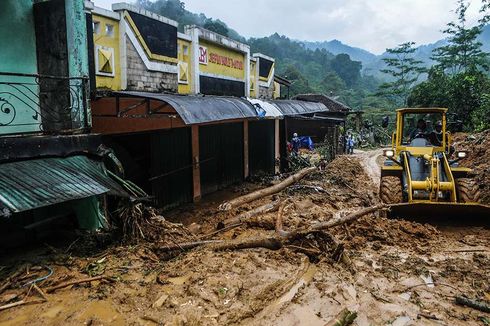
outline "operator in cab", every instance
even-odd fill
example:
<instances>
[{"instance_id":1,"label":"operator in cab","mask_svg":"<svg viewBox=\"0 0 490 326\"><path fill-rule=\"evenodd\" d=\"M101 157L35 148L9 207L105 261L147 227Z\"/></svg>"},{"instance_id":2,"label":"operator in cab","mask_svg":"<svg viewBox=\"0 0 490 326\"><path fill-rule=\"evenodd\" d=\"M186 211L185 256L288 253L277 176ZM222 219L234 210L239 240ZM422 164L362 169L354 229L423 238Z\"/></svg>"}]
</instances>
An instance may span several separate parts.
<instances>
[{"instance_id":1,"label":"operator in cab","mask_svg":"<svg viewBox=\"0 0 490 326\"><path fill-rule=\"evenodd\" d=\"M442 146L443 139L442 124L442 120L441 122L440 120L436 122L434 130L428 135L428 139L433 146L438 146L436 147Z\"/></svg>"},{"instance_id":2,"label":"operator in cab","mask_svg":"<svg viewBox=\"0 0 490 326\"><path fill-rule=\"evenodd\" d=\"M416 127L410 134L410 141L411 141L416 138L425 138L426 136L426 130L427 126L425 121L423 119L419 119L417 122L417 126Z\"/></svg>"}]
</instances>

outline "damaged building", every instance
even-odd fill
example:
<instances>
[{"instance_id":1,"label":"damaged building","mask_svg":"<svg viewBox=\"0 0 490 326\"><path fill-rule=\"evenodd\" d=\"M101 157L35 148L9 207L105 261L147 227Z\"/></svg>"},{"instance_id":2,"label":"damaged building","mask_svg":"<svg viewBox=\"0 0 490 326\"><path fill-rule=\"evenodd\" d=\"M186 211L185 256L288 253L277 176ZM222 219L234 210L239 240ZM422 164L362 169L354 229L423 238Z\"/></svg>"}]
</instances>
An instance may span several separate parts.
<instances>
[{"instance_id":1,"label":"damaged building","mask_svg":"<svg viewBox=\"0 0 490 326\"><path fill-rule=\"evenodd\" d=\"M259 173L277 173L281 171L281 156L287 156L286 146L289 136L285 121L290 117L326 113L330 110L323 103L294 100L274 100L280 97L280 87L275 75L275 59L259 53L251 54L249 46L197 26L184 26L184 33L178 32L178 23L129 4L114 4L111 11L95 8L92 13L95 64L93 71L96 79L97 97L92 101L93 131L103 135L104 142L115 151L123 164L126 177L139 185L153 197L158 206L168 208L198 200L205 195L243 181L251 175Z\"/></svg>"},{"instance_id":2,"label":"damaged building","mask_svg":"<svg viewBox=\"0 0 490 326\"><path fill-rule=\"evenodd\" d=\"M124 195L124 191L107 175L104 163L104 152L100 136L90 133L92 124L89 96L89 70L86 20L90 16L82 1L65 0L39 1L9 1L2 2L0 17L2 48L0 52L0 214L2 225L2 242L9 243L12 237L30 237L29 231L34 228L42 228L44 224L68 216L77 217L79 227L89 229L98 228L104 224L104 198L106 194Z\"/></svg>"},{"instance_id":3,"label":"damaged building","mask_svg":"<svg viewBox=\"0 0 490 326\"><path fill-rule=\"evenodd\" d=\"M185 26L180 34L178 23L167 18L125 3L114 4L112 10L97 8L89 1L52 0L43 2L21 1L7 1L0 15L3 32L15 29L17 33L2 33L3 44L9 44L0 52L0 213L5 230L18 231L26 237L30 230L67 217L79 227L95 230L105 223L107 204L106 195L129 197L120 178L125 178L142 188L158 207L167 208L198 201L204 196L258 174L277 174L287 167L287 143L294 131L321 141L325 136L326 119L312 127L300 126L299 120L330 116L331 108L317 100L281 100L280 84L289 86L288 81L275 75L275 59L264 54L251 53L249 46L197 26ZM329 119L329 125L338 126L342 122Z\"/></svg>"}]
</instances>

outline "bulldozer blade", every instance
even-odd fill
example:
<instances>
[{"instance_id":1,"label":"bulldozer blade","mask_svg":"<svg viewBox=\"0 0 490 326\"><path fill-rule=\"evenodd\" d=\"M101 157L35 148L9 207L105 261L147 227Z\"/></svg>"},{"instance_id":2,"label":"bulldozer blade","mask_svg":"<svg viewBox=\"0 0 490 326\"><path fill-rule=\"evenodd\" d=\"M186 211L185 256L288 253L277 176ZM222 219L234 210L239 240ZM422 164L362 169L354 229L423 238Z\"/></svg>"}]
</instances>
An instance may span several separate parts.
<instances>
[{"instance_id":1,"label":"bulldozer blade","mask_svg":"<svg viewBox=\"0 0 490 326\"><path fill-rule=\"evenodd\" d=\"M434 222L439 222L443 219L450 219L464 223L481 222L482 220L484 224L490 224L490 206L476 203L467 203L423 202L417 203L405 203L392 205L388 213L388 217L416 220L434 220Z\"/></svg>"}]
</instances>

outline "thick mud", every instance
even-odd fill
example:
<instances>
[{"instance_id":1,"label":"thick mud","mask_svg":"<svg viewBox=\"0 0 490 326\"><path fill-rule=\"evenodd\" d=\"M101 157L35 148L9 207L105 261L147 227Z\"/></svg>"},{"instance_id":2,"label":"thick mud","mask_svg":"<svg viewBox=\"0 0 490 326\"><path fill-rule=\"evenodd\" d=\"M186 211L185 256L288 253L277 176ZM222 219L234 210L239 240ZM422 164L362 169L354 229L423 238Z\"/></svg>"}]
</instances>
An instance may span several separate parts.
<instances>
[{"instance_id":1,"label":"thick mud","mask_svg":"<svg viewBox=\"0 0 490 326\"><path fill-rule=\"evenodd\" d=\"M274 223L277 212L263 214L250 223L214 234L218 222L227 218L274 200L289 200L284 209L284 229L289 230L303 227L378 203L376 165L381 151L339 157L329 164L326 170L316 172L278 194L261 199L227 212L218 212L217 207L222 201L259 188L258 184L246 184L201 203L173 213L167 218L186 222L187 227L165 221L157 233L153 222L150 241L144 240L132 245L112 245L102 251L97 244L86 244L81 240L74 245L43 246L34 250L4 257L1 264L4 279L16 271L20 272L0 294L0 304L4 305L21 300L41 300L41 295L25 283L47 274L47 265L54 273L45 280L37 283L42 290L63 282L101 275L111 278L68 287L46 294L49 301L0 310L0 325L299 325L326 325L344 308L358 313L353 325L483 325L490 315L474 309L455 305L454 296L461 295L490 301L490 232L487 225L462 227L422 224L410 221L385 219L372 214L350 223L329 229L324 235L344 248L343 254L335 258L328 252L319 253L316 259L309 259L305 252L319 250L313 245L318 239L305 239L274 251L262 248L226 251L215 251L205 246L168 255L163 252L166 246L203 239L236 240L275 236ZM270 179L260 183L261 187L278 181Z\"/></svg>"}]
</instances>

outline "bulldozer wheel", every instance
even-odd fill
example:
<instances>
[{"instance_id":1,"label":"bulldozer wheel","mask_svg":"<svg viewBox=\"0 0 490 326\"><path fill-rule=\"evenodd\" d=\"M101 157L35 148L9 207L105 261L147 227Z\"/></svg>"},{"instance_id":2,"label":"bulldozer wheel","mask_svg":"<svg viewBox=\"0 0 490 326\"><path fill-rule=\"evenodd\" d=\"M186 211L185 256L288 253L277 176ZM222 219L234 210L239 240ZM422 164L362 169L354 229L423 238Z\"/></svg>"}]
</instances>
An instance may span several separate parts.
<instances>
[{"instance_id":1,"label":"bulldozer wheel","mask_svg":"<svg viewBox=\"0 0 490 326\"><path fill-rule=\"evenodd\" d=\"M470 202L479 203L481 195L477 184L474 179L468 178L460 178L456 180L456 186L457 190L458 202L464 202L462 203Z\"/></svg>"},{"instance_id":2,"label":"bulldozer wheel","mask_svg":"<svg viewBox=\"0 0 490 326\"><path fill-rule=\"evenodd\" d=\"M400 178L395 176L385 176L381 178L380 187L380 197L383 203L388 204L395 204L403 202L402 186Z\"/></svg>"}]
</instances>

